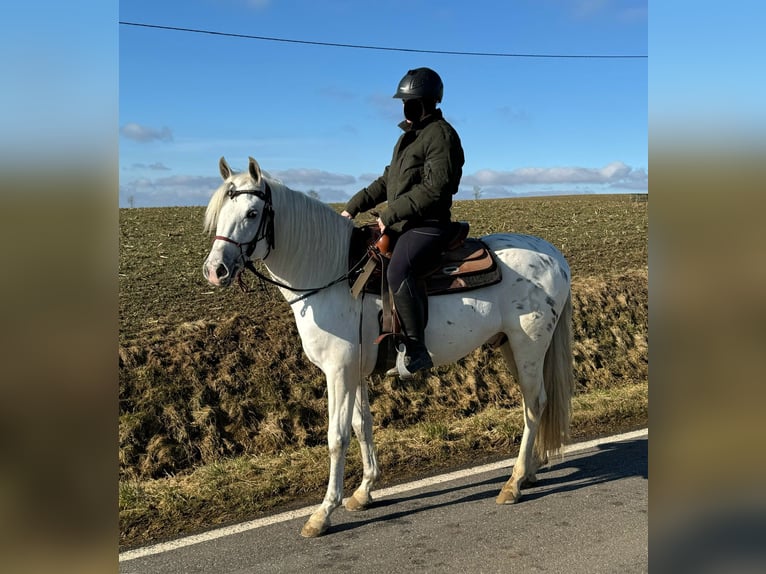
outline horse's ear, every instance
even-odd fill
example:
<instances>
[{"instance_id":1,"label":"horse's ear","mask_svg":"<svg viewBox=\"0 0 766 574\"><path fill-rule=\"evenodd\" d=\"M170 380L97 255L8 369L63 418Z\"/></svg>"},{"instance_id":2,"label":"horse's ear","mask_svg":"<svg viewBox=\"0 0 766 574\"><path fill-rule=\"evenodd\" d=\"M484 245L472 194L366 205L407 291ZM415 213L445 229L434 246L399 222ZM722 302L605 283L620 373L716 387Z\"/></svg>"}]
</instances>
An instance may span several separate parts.
<instances>
[{"instance_id":1,"label":"horse's ear","mask_svg":"<svg viewBox=\"0 0 766 574\"><path fill-rule=\"evenodd\" d=\"M219 168L221 175L224 180L226 180L232 175L231 169L223 156L219 160Z\"/></svg>"},{"instance_id":2,"label":"horse's ear","mask_svg":"<svg viewBox=\"0 0 766 574\"><path fill-rule=\"evenodd\" d=\"M259 184L262 176L260 167L257 161L253 157L249 157L249 172L256 184Z\"/></svg>"}]
</instances>

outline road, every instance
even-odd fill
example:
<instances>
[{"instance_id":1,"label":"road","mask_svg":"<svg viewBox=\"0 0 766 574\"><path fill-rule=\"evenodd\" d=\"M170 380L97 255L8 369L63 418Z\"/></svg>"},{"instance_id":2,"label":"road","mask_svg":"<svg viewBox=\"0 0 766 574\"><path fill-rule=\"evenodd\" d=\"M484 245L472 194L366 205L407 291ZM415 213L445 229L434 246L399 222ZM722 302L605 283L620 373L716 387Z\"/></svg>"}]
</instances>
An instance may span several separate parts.
<instances>
[{"instance_id":1,"label":"road","mask_svg":"<svg viewBox=\"0 0 766 574\"><path fill-rule=\"evenodd\" d=\"M639 573L648 571L648 528L647 505L648 481L648 430L572 446L563 457L539 473L537 485L524 489L521 501L515 505L497 506L493 499L509 475L512 460L480 468L477 474L467 471L375 492L376 504L367 511L352 514L341 507L334 512L332 525L324 537L304 540L298 533L311 508L174 542L126 552L120 555L120 573L128 574L216 573L227 574L297 572L342 572L371 574L408 572L471 573L543 572L554 573Z\"/></svg>"}]
</instances>

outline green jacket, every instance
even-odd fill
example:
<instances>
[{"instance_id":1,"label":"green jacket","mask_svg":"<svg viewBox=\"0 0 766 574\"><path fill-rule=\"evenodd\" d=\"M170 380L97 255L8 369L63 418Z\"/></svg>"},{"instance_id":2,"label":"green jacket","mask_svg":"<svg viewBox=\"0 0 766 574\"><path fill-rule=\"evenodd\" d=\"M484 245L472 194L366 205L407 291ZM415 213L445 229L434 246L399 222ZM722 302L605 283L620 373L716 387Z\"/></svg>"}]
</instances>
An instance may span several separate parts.
<instances>
[{"instance_id":1,"label":"green jacket","mask_svg":"<svg viewBox=\"0 0 766 574\"><path fill-rule=\"evenodd\" d=\"M419 122L412 124L405 122L398 124L404 131L394 148L391 162L385 169L383 175L354 195L346 205L346 211L353 216L361 212L366 211L385 201L387 205L380 213L380 218L389 229L400 233L414 227L430 224L434 221L443 224L450 221L451 215L452 195L457 193L464 162L464 154L458 134L442 115L441 110L436 109L433 113Z\"/></svg>"}]
</instances>

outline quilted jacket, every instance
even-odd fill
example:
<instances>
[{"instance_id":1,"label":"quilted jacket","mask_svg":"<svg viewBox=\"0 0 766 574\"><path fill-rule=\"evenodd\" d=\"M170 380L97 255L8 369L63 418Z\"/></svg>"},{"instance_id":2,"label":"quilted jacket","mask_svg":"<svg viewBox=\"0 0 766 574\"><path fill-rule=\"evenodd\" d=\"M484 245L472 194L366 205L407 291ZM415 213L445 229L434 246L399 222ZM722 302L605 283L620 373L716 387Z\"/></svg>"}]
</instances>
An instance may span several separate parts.
<instances>
[{"instance_id":1,"label":"quilted jacket","mask_svg":"<svg viewBox=\"0 0 766 574\"><path fill-rule=\"evenodd\" d=\"M464 162L464 154L458 134L443 117L441 110L437 109L431 114L413 125L403 120L399 125L404 131L395 145L391 162L385 169L383 175L354 195L347 204L346 209L352 216L368 210L385 201L387 205L380 213L380 218L388 229L400 233L417 226L449 223L451 215L452 195L457 193Z\"/></svg>"}]
</instances>

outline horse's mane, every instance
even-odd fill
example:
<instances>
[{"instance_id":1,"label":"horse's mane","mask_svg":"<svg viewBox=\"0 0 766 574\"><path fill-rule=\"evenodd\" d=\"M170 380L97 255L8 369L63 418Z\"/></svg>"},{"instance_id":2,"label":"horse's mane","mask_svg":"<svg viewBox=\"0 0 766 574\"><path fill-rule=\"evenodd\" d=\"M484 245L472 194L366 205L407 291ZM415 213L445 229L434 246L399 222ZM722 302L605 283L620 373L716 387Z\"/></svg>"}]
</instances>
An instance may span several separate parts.
<instances>
[{"instance_id":1,"label":"horse's mane","mask_svg":"<svg viewBox=\"0 0 766 574\"><path fill-rule=\"evenodd\" d=\"M328 272L338 275L346 271L348 263L348 253L350 237L354 224L349 220L341 216L330 206L301 192L292 190L281 184L273 186L275 218L275 228L278 238L276 247L282 254L289 253L291 262L300 267L303 285L315 285L322 281L326 281Z\"/></svg>"},{"instance_id":2,"label":"horse's mane","mask_svg":"<svg viewBox=\"0 0 766 574\"><path fill-rule=\"evenodd\" d=\"M213 194L206 208L204 220L204 231L209 234L215 233L217 222L220 211L226 198L226 191L227 187L224 181Z\"/></svg>"}]
</instances>

